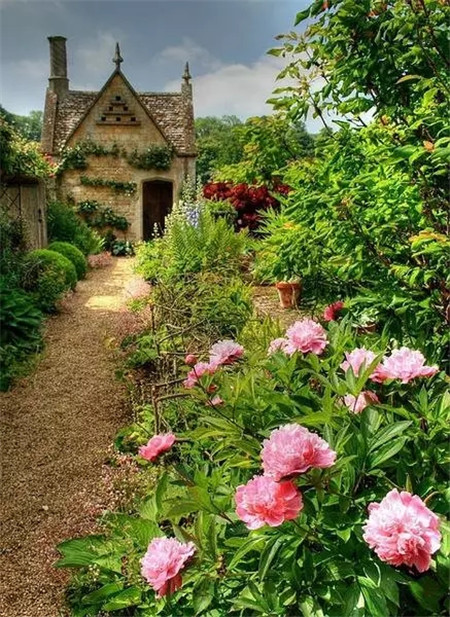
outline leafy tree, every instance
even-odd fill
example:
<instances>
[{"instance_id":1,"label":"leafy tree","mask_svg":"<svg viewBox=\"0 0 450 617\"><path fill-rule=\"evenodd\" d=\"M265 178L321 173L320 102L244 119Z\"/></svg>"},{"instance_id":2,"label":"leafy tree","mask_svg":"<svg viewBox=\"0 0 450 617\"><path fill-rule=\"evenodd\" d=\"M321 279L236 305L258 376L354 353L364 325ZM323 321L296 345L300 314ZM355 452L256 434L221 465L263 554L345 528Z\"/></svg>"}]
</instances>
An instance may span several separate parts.
<instances>
[{"instance_id":1,"label":"leafy tree","mask_svg":"<svg viewBox=\"0 0 450 617\"><path fill-rule=\"evenodd\" d=\"M9 112L0 105L0 117L10 124L21 136L30 141L40 141L41 137L43 117L43 111L33 110L26 116L17 115Z\"/></svg>"},{"instance_id":2,"label":"leafy tree","mask_svg":"<svg viewBox=\"0 0 450 617\"><path fill-rule=\"evenodd\" d=\"M310 156L313 152L313 137L307 133L304 124L300 121L292 121L280 115L249 118L241 129L240 135L243 146L243 158L236 164L219 168L215 175L216 179L228 181L271 184L290 162Z\"/></svg>"},{"instance_id":3,"label":"leafy tree","mask_svg":"<svg viewBox=\"0 0 450 617\"><path fill-rule=\"evenodd\" d=\"M203 118L199 118L195 120L196 142L198 152L197 165L197 173L202 182L209 180L212 172L221 166L236 163L241 160L243 153L243 148L240 137L241 120L235 116L224 116L221 118L209 116Z\"/></svg>"}]
</instances>

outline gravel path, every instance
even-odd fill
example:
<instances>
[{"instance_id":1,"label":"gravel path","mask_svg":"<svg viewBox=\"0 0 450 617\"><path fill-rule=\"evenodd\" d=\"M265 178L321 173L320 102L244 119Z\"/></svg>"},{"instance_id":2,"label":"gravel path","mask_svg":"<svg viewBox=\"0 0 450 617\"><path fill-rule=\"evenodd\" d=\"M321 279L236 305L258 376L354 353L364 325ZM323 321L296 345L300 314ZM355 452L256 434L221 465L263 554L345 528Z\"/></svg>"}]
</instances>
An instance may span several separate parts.
<instances>
[{"instance_id":1,"label":"gravel path","mask_svg":"<svg viewBox=\"0 0 450 617\"><path fill-rule=\"evenodd\" d=\"M113 355L108 349L108 337L114 336L120 323L119 309L124 302L124 286L132 277L133 259L116 259L111 266L92 272L78 284L76 293L67 301L61 314L48 320L45 352L33 375L25 379L9 392L1 395L1 438L2 488L0 578L0 616L5 617L55 617L63 614L61 609L63 592L68 573L51 567L57 556L55 545L63 539L95 530L95 518L91 504L102 503L101 467L105 460L107 448L116 431L126 423L125 396L124 388L115 378L115 364Z\"/></svg>"}]
</instances>

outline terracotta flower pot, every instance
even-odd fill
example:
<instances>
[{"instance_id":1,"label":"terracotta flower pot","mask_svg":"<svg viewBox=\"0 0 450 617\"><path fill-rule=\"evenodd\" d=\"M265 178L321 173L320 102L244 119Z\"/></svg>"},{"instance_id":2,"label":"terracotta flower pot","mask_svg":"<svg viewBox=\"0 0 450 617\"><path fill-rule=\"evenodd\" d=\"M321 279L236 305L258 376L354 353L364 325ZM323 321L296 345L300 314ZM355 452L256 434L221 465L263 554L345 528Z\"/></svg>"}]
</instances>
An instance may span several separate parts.
<instances>
[{"instance_id":1,"label":"terracotta flower pot","mask_svg":"<svg viewBox=\"0 0 450 617\"><path fill-rule=\"evenodd\" d=\"M276 283L276 287L279 295L280 303L280 308L292 308L296 306L298 302L300 295L301 287L301 283L295 282L289 282L281 281Z\"/></svg>"}]
</instances>

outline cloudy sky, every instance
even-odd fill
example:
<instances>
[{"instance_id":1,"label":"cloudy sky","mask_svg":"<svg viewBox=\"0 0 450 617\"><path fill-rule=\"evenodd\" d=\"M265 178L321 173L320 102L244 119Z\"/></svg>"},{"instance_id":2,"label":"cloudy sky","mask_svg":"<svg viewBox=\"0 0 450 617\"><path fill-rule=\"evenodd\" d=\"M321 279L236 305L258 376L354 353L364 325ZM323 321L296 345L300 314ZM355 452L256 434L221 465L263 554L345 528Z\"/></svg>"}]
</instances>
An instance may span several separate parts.
<instances>
[{"instance_id":1,"label":"cloudy sky","mask_svg":"<svg viewBox=\"0 0 450 617\"><path fill-rule=\"evenodd\" d=\"M276 45L275 35L292 29L296 12L309 5L307 0L21 0L0 0L1 18L1 104L12 113L26 114L33 109L42 109L49 70L48 35L62 35L67 37L68 69L71 89L99 90L113 70L112 58L116 41L120 42L124 73L138 91L170 91L179 89L185 60L189 60L193 77L195 116L235 114L242 118L271 112L265 101L272 93L282 60L266 54L268 49Z\"/></svg>"}]
</instances>

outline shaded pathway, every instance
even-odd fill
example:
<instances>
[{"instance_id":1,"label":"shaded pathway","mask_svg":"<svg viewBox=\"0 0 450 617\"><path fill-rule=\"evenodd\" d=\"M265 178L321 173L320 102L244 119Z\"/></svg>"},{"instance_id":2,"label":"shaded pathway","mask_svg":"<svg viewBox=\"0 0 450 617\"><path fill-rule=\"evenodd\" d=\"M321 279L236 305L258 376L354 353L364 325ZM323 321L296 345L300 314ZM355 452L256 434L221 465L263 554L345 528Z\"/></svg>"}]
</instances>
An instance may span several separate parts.
<instances>
[{"instance_id":1,"label":"shaded pathway","mask_svg":"<svg viewBox=\"0 0 450 617\"><path fill-rule=\"evenodd\" d=\"M0 395L1 419L2 507L1 513L0 612L1 617L55 617L62 614L59 609L68 573L51 567L57 556L55 545L65 538L94 530L94 517L89 511L89 503L101 503L100 465L105 461L106 450L117 430L126 423L124 387L115 379L115 362L107 346L107 338L116 334L120 318L118 311L124 302L124 286L132 277L133 259L115 259L112 266L91 272L86 280L80 282L74 295L66 302L64 312L48 321L44 356L33 375L20 382L12 391Z\"/></svg>"}]
</instances>

